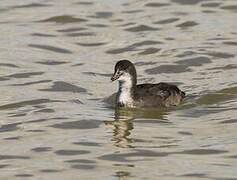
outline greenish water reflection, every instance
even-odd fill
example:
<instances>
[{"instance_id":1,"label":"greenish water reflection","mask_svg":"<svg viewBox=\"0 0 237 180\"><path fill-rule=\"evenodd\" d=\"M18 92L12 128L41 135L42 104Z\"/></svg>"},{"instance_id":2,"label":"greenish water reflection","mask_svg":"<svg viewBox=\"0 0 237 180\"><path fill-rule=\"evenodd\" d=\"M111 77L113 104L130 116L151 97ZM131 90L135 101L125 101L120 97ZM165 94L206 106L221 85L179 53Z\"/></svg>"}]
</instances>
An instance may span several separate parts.
<instances>
[{"instance_id":1,"label":"greenish water reflection","mask_svg":"<svg viewBox=\"0 0 237 180\"><path fill-rule=\"evenodd\" d=\"M231 87L233 88L228 88L212 93L210 93L200 97L197 101L197 104L202 105L210 105L215 104L226 101L237 98L237 87Z\"/></svg>"},{"instance_id":2,"label":"greenish water reflection","mask_svg":"<svg viewBox=\"0 0 237 180\"><path fill-rule=\"evenodd\" d=\"M111 125L113 130L113 136L112 141L114 141L114 145L118 147L125 148L133 148L133 139L129 137L131 135L132 131L134 128L134 122L132 122L136 119L152 119L158 122L167 122L166 118L164 117L169 113L163 109L149 109L129 108L116 108L115 111L114 116L114 120L112 121L105 121L106 126L107 125Z\"/></svg>"}]
</instances>

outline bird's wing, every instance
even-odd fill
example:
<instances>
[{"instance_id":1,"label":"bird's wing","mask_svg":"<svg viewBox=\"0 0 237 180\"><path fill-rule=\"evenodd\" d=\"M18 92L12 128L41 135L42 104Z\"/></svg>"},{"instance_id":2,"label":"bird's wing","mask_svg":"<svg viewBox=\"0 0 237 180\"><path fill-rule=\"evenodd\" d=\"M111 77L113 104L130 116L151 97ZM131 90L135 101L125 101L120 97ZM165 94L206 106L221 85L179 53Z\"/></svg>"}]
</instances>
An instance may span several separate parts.
<instances>
[{"instance_id":1,"label":"bird's wing","mask_svg":"<svg viewBox=\"0 0 237 180\"><path fill-rule=\"evenodd\" d=\"M160 83L156 84L143 84L137 85L137 92L139 96L154 96L154 97L158 96L163 99L167 99L169 96L174 95L179 95L184 96L183 92L176 86L171 84L165 83Z\"/></svg>"}]
</instances>

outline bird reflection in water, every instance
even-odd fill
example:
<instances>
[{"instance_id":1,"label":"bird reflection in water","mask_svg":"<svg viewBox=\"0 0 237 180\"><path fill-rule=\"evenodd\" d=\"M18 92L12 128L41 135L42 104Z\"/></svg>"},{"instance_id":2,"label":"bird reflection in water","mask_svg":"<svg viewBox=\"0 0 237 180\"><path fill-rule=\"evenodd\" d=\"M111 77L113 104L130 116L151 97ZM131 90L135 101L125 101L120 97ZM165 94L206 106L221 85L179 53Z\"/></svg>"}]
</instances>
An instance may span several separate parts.
<instances>
[{"instance_id":1,"label":"bird reflection in water","mask_svg":"<svg viewBox=\"0 0 237 180\"><path fill-rule=\"evenodd\" d=\"M115 111L114 120L112 121L105 121L105 124L108 125L112 125L113 131L113 136L112 141L116 142L115 143L115 146L123 148L132 147L132 143L133 141L129 136L131 133L132 128L133 130L133 119L134 119L132 115L129 111L116 109Z\"/></svg>"},{"instance_id":2,"label":"bird reflection in water","mask_svg":"<svg viewBox=\"0 0 237 180\"><path fill-rule=\"evenodd\" d=\"M125 177L129 176L131 174L129 172L123 171L117 171L116 174L117 177L119 177L119 180L125 180Z\"/></svg>"},{"instance_id":3,"label":"bird reflection in water","mask_svg":"<svg viewBox=\"0 0 237 180\"><path fill-rule=\"evenodd\" d=\"M135 142L134 141L130 136L133 128L134 128L133 122L136 118L139 121L140 118L145 119L151 119L159 121L166 121L164 118L167 113L167 111L154 109L142 109L122 108L117 108L115 109L114 120L112 121L105 121L106 126L107 125L111 125L113 129L113 136L112 141L115 141L114 145L117 147L124 148L132 148L135 146L131 145Z\"/></svg>"}]
</instances>

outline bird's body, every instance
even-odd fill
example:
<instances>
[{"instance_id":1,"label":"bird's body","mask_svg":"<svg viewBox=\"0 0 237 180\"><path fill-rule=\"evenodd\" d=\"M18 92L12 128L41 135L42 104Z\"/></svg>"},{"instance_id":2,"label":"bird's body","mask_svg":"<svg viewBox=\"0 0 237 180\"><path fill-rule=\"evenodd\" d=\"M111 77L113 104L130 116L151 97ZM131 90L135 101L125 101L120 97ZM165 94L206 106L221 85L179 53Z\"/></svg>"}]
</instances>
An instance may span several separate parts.
<instances>
[{"instance_id":1,"label":"bird's body","mask_svg":"<svg viewBox=\"0 0 237 180\"><path fill-rule=\"evenodd\" d=\"M116 100L116 106L119 107L166 107L179 105L182 101L186 94L176 86L171 84L166 83L150 84L141 84L137 85L137 81L136 70L134 66L130 61L126 60L122 60L116 63L114 75L111 79L114 80L118 79L119 83L119 89L117 93Z\"/></svg>"}]
</instances>

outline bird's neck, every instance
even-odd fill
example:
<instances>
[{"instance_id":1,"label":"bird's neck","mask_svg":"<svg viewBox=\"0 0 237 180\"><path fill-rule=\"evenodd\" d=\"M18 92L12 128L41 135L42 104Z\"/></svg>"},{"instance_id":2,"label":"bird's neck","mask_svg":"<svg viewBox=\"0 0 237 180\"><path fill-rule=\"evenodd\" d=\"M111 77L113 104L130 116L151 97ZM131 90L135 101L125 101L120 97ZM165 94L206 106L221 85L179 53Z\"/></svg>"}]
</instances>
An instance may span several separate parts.
<instances>
[{"instance_id":1,"label":"bird's neck","mask_svg":"<svg viewBox=\"0 0 237 180\"><path fill-rule=\"evenodd\" d=\"M134 97L134 93L136 85L136 81L135 83L132 79L124 81L119 81L119 88L117 96L117 102L119 106L122 106L129 107L133 106Z\"/></svg>"}]
</instances>

